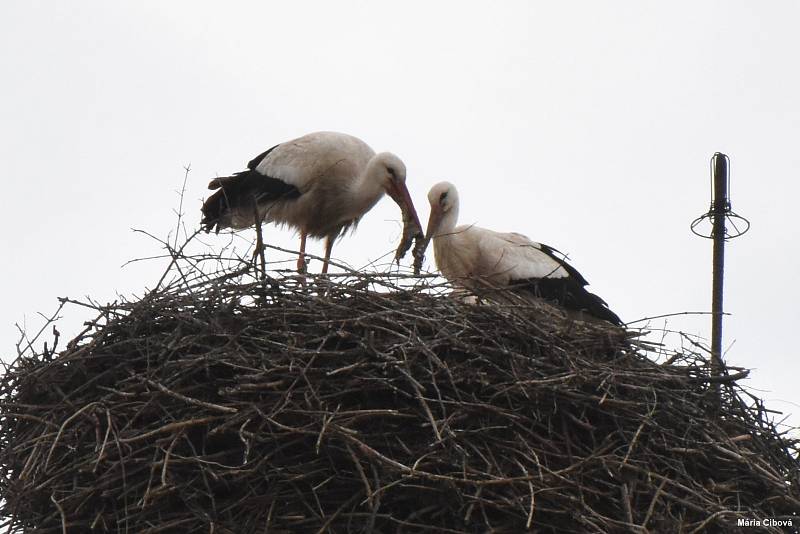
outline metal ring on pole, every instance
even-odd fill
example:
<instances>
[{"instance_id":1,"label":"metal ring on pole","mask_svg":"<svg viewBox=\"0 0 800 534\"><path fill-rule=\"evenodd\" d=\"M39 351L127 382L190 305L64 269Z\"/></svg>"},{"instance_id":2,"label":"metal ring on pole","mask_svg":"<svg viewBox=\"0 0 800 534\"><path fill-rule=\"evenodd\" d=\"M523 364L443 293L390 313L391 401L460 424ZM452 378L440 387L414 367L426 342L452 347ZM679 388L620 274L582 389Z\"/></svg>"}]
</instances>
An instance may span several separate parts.
<instances>
[{"instance_id":1,"label":"metal ring on pole","mask_svg":"<svg viewBox=\"0 0 800 534\"><path fill-rule=\"evenodd\" d=\"M750 223L748 219L737 214L730 209L725 214L726 222L724 240L734 239L746 233L750 228ZM690 228L694 234L707 239L713 239L713 220L715 215L712 210L697 218L691 223ZM711 227L705 231L699 226L706 220L710 223ZM731 228L729 228L727 223L730 223Z\"/></svg>"}]
</instances>

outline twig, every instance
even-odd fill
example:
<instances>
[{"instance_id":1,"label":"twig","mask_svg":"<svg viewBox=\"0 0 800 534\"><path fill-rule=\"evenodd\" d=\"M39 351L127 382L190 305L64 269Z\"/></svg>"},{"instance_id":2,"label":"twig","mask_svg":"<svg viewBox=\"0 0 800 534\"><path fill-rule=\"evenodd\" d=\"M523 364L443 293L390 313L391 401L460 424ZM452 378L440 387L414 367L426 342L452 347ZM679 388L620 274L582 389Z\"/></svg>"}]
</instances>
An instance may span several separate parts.
<instances>
[{"instance_id":1,"label":"twig","mask_svg":"<svg viewBox=\"0 0 800 534\"><path fill-rule=\"evenodd\" d=\"M173 391L159 383L148 379L143 379L147 384L158 389L160 391L173 397L196 406L225 413L237 413L239 409L232 407L224 406L192 398Z\"/></svg>"},{"instance_id":2,"label":"twig","mask_svg":"<svg viewBox=\"0 0 800 534\"><path fill-rule=\"evenodd\" d=\"M67 534L67 525L66 516L63 508L59 502L55 499L55 494L51 494L50 499L55 505L60 515L61 519L62 530L62 534Z\"/></svg>"},{"instance_id":3,"label":"twig","mask_svg":"<svg viewBox=\"0 0 800 534\"><path fill-rule=\"evenodd\" d=\"M711 315L711 312L697 311L685 311L681 312L677 312L653 316L646 317L632 321L626 322L625 325L627 327L634 324L648 321L656 319L678 316L691 315ZM727 312L723 312L723 315L731 315Z\"/></svg>"},{"instance_id":4,"label":"twig","mask_svg":"<svg viewBox=\"0 0 800 534\"><path fill-rule=\"evenodd\" d=\"M191 166L191 164L187 164L189 165L184 166L185 173L182 186L179 195L179 205L177 213L177 219L173 249L178 249L178 237L180 230L180 226L182 221L183 211L183 202L185 194L186 189L186 185Z\"/></svg>"}]
</instances>

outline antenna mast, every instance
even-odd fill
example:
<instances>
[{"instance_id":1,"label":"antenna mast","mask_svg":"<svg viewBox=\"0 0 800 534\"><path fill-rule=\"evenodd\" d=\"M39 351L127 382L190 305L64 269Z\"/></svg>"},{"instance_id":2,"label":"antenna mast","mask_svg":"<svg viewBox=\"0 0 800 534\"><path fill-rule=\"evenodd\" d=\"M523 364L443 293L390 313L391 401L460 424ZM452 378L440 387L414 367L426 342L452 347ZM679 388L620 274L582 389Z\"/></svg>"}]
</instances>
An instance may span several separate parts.
<instances>
[{"instance_id":1,"label":"antenna mast","mask_svg":"<svg viewBox=\"0 0 800 534\"><path fill-rule=\"evenodd\" d=\"M732 211L729 195L730 187L729 158L725 154L718 152L711 157L711 203L710 210L693 221L691 225L692 232L702 237L713 239L712 282L711 376L720 376L724 369L722 354L723 285L724 275L724 253L725 241L742 235L749 230L750 222ZM707 218L711 223L710 233L703 232L699 227ZM718 397L719 387L717 383L714 387ZM731 231L725 223L730 223ZM741 230L737 224L742 226Z\"/></svg>"}]
</instances>

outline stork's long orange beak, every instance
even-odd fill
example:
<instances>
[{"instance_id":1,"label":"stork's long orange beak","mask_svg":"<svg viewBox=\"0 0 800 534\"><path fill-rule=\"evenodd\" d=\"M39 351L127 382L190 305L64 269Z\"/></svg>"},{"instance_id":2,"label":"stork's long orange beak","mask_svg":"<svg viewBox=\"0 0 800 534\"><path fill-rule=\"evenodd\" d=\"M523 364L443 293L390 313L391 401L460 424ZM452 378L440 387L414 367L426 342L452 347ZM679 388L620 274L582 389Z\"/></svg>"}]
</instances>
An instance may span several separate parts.
<instances>
[{"instance_id":1,"label":"stork's long orange beak","mask_svg":"<svg viewBox=\"0 0 800 534\"><path fill-rule=\"evenodd\" d=\"M387 188L387 192L392 199L397 203L405 215L409 216L412 222L416 225L417 233L421 234L422 228L419 219L409 192L404 182L392 180L391 182L391 186Z\"/></svg>"}]
</instances>

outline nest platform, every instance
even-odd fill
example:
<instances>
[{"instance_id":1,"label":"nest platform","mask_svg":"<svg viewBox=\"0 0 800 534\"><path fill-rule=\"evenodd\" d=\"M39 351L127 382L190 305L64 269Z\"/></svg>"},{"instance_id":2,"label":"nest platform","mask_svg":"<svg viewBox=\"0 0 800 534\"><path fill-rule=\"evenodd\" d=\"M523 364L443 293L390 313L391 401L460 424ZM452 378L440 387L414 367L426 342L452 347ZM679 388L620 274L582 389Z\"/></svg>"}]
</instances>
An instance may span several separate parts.
<instances>
[{"instance_id":1,"label":"nest platform","mask_svg":"<svg viewBox=\"0 0 800 534\"><path fill-rule=\"evenodd\" d=\"M681 352L658 364L630 332L608 325L570 320L545 304L482 301L468 304L424 280L353 274L340 278L299 280L295 275L263 280L241 274L185 279L131 301L96 307L98 317L62 350L28 351L0 379L0 524L12 533L119 532L297 533L416 532L797 532L800 524L800 466L797 442L775 429L763 405L735 383L745 372L710 378L703 353ZM736 522L768 517L782 523L744 528Z\"/></svg>"}]
</instances>

